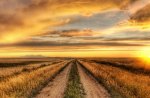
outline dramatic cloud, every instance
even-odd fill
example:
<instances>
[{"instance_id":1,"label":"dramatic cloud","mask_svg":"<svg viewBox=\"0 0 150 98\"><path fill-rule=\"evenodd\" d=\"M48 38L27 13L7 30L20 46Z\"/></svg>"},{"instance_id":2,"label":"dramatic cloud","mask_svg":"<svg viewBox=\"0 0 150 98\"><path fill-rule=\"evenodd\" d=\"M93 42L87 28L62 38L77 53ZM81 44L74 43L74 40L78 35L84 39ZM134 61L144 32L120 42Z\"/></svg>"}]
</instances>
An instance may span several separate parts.
<instances>
[{"instance_id":1,"label":"dramatic cloud","mask_svg":"<svg viewBox=\"0 0 150 98\"><path fill-rule=\"evenodd\" d=\"M146 22L150 21L150 4L146 6L138 11L134 14L132 15L131 19L139 22Z\"/></svg>"},{"instance_id":2,"label":"dramatic cloud","mask_svg":"<svg viewBox=\"0 0 150 98\"><path fill-rule=\"evenodd\" d=\"M115 25L123 20L125 20L129 19L129 16L127 12L116 9L112 9L114 10L109 10L99 13L91 15L93 16L89 16L87 17L78 15L70 17L70 19L73 21L67 24L62 25L64 26L58 26L53 29L60 30L64 30L77 29L81 30L87 28L95 30L104 29L111 28L109 27L115 26Z\"/></svg>"},{"instance_id":3,"label":"dramatic cloud","mask_svg":"<svg viewBox=\"0 0 150 98\"><path fill-rule=\"evenodd\" d=\"M40 51L51 51L55 50L60 51L65 51L66 49L75 51L78 50L86 51L90 49L91 50L123 50L125 49L136 50L140 47L149 46L150 39L150 35L148 33L150 30L149 20L150 10L150 6L148 0L0 0L0 52L4 54L4 51L11 50L14 56L14 51L31 51L35 50ZM138 43L135 42L138 41Z\"/></svg>"},{"instance_id":4,"label":"dramatic cloud","mask_svg":"<svg viewBox=\"0 0 150 98\"><path fill-rule=\"evenodd\" d=\"M62 0L64 1L56 0L1 0L0 3L0 30L1 34L0 38L2 39L0 42L3 43L9 43L16 42L16 41L24 39L24 37L26 37L37 34L44 32L42 31L50 27L64 24L69 23L65 20L59 19L65 16L78 15L84 15L84 16L95 13L101 12L102 10L114 8L120 8L124 6L126 6L136 0L127 0L123 2L122 1L122 0L77 0ZM17 35L17 36L12 37L12 34Z\"/></svg>"},{"instance_id":5,"label":"dramatic cloud","mask_svg":"<svg viewBox=\"0 0 150 98\"><path fill-rule=\"evenodd\" d=\"M39 36L44 37L50 37L48 38L53 37L78 37L87 36L91 36L91 37L97 34L97 33L93 31L90 29L79 30L77 29L72 29L68 30L56 31L51 31L43 34Z\"/></svg>"}]
</instances>

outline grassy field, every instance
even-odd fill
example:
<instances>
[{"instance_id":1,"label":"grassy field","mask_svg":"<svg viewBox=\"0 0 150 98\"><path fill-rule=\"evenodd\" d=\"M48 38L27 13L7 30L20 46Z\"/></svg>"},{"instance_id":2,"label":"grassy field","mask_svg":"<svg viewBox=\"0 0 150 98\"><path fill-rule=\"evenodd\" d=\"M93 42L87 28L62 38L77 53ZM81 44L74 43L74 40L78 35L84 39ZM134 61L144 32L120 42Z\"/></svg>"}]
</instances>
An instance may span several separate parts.
<instances>
[{"instance_id":1,"label":"grassy field","mask_svg":"<svg viewBox=\"0 0 150 98\"><path fill-rule=\"evenodd\" d=\"M5 58L0 58L0 68L15 67L25 66L33 64L37 64L41 63L45 62L43 63L48 62L53 62L58 61L56 62L61 61L65 60L65 58L62 59L58 58L7 58L3 59Z\"/></svg>"},{"instance_id":2,"label":"grassy field","mask_svg":"<svg viewBox=\"0 0 150 98\"><path fill-rule=\"evenodd\" d=\"M90 59L88 60L93 61L100 64L103 64L111 66L115 66L129 71L137 73L145 73L145 74L149 73L150 75L150 69L149 62L147 65L147 62L143 61L138 58L99 58L95 59Z\"/></svg>"},{"instance_id":3,"label":"grassy field","mask_svg":"<svg viewBox=\"0 0 150 98\"><path fill-rule=\"evenodd\" d=\"M33 70L35 70L39 68L47 66L53 64L61 62L61 61L58 60L58 61L45 62L41 63L33 64L29 64L25 66L19 66L5 67L0 67L0 81L1 81L10 77L18 75L24 72L29 72Z\"/></svg>"},{"instance_id":4,"label":"grassy field","mask_svg":"<svg viewBox=\"0 0 150 98\"><path fill-rule=\"evenodd\" d=\"M103 64L99 64L92 61L84 60L85 61L80 61L83 67L87 69L94 77L108 89L111 94L113 98L146 98L150 98L150 79L149 75L142 74L138 73L133 73L127 70L125 70L119 67L114 66L110 66ZM136 69L135 70L136 72Z\"/></svg>"},{"instance_id":5,"label":"grassy field","mask_svg":"<svg viewBox=\"0 0 150 98\"><path fill-rule=\"evenodd\" d=\"M26 70L20 74L18 75L13 75L13 76L6 79L2 81L0 81L0 94L1 98L28 98L32 96L38 92L43 86L51 80L53 76L59 72L62 68L66 66L68 62L64 61L64 62L54 64L50 64L50 66L46 65L48 66L43 66L36 69L30 71Z\"/></svg>"},{"instance_id":6,"label":"grassy field","mask_svg":"<svg viewBox=\"0 0 150 98\"><path fill-rule=\"evenodd\" d=\"M64 93L59 95L65 98L85 98L86 95L88 90L83 87L83 83L88 83L90 82L81 82L81 80L84 76L81 77L81 71L78 70L78 69L80 65L83 70L83 75L84 73L91 78L91 76L95 78L96 83L95 90L98 85L101 85L105 87L104 89L110 94L112 98L150 98L150 70L145 67L138 62L137 59L125 58L90 58L74 59L64 58L60 58L58 59L52 59L46 60L44 63L44 60L36 62L21 66L15 65L2 67L1 65L0 68L0 98L31 98L37 95L41 90L47 86L48 86L50 90L51 88L47 85L54 80L52 79L56 77L58 78L58 73L64 72L62 70L67 67L65 66L71 65L71 66L68 72L68 82L66 82L67 87L66 85L64 91ZM10 63L25 62L26 58L25 60L22 59L17 61L17 59L13 61L14 60L9 59ZM61 83L59 82L64 80L63 79L57 80L60 80L54 83L55 84ZM95 93L92 92L90 96L92 96L92 94L98 95L99 94ZM57 92L54 94L51 95L53 96L58 95ZM100 92L100 96L103 94L104 97L106 95L102 93L101 93ZM65 77L65 74L61 74L63 75L60 77ZM26 62L30 62L29 58ZM1 63L5 63L5 61L1 61ZM53 85L53 90L56 86ZM86 81L87 78L85 77ZM7 63L9 63L8 60Z\"/></svg>"}]
</instances>

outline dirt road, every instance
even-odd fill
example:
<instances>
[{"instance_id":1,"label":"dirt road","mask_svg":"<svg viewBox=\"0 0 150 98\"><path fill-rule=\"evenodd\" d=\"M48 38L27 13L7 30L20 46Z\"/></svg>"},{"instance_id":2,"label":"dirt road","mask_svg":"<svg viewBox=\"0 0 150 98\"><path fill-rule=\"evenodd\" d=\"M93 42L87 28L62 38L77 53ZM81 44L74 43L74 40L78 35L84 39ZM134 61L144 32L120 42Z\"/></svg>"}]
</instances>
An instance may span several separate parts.
<instances>
[{"instance_id":1,"label":"dirt road","mask_svg":"<svg viewBox=\"0 0 150 98\"><path fill-rule=\"evenodd\" d=\"M69 66L68 66L59 74L44 88L40 91L40 93L34 98L62 98L64 97L65 89L66 91L68 81L71 68L71 65L74 63L70 63ZM102 86L89 74L85 72L85 68L84 70L78 63L76 63L77 65L77 69L79 70L77 70L79 74L81 83L82 83L85 94L86 93L84 97L87 98L110 98L110 96L103 86Z\"/></svg>"},{"instance_id":2,"label":"dirt road","mask_svg":"<svg viewBox=\"0 0 150 98\"><path fill-rule=\"evenodd\" d=\"M110 98L110 96L103 86L100 85L92 76L85 72L85 71L78 63L77 65L80 77L81 82L83 85L85 92L86 93L85 98Z\"/></svg>"},{"instance_id":3,"label":"dirt road","mask_svg":"<svg viewBox=\"0 0 150 98\"><path fill-rule=\"evenodd\" d=\"M69 74L71 67L71 63L70 65L66 67L63 71L54 78L54 80L53 80L44 88L40 91L40 93L34 98L63 98L65 90L67 86L68 76L69 78Z\"/></svg>"}]
</instances>

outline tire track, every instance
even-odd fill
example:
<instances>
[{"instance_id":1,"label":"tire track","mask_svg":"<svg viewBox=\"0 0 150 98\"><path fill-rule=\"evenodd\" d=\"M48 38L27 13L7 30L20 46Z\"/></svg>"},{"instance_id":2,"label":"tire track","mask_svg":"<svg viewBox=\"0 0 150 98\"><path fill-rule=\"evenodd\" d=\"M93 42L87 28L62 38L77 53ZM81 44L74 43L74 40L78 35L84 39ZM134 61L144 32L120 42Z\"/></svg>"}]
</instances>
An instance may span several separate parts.
<instances>
[{"instance_id":1,"label":"tire track","mask_svg":"<svg viewBox=\"0 0 150 98\"><path fill-rule=\"evenodd\" d=\"M59 74L50 82L49 83L45 88L43 88L35 98L63 98L65 90L67 86L68 79L71 67L71 63L70 62L69 66L68 66Z\"/></svg>"},{"instance_id":2,"label":"tire track","mask_svg":"<svg viewBox=\"0 0 150 98\"><path fill-rule=\"evenodd\" d=\"M77 65L80 77L81 82L83 85L85 92L86 93L85 98L111 98L107 91L108 90L104 90L106 89L96 81L96 79L89 74L84 71L86 70L82 68L84 67L81 67L77 62Z\"/></svg>"}]
</instances>

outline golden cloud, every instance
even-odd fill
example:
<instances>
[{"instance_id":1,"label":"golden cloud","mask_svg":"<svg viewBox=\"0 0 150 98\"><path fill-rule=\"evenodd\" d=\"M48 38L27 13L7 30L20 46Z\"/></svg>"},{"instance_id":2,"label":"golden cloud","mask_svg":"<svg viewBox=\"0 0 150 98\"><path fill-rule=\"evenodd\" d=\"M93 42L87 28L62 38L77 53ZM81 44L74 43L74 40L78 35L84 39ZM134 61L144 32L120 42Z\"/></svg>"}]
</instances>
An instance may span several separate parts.
<instances>
[{"instance_id":1,"label":"golden cloud","mask_svg":"<svg viewBox=\"0 0 150 98\"><path fill-rule=\"evenodd\" d=\"M97 13L103 10L114 8L123 8L128 5L136 1L137 0L124 0L126 1L118 0L70 0L61 0L63 1L57 0L15 0L17 1L11 0L9 1L3 0L0 3L0 8L4 8L6 10L5 11L1 9L0 12L0 36L1 40L0 43L13 43L17 41L25 39L29 36L30 36L43 33L43 31L48 29L49 27L61 25L68 23L66 20L61 20L62 17L74 15L92 15L89 13ZM11 3L11 7L10 5Z\"/></svg>"},{"instance_id":2,"label":"golden cloud","mask_svg":"<svg viewBox=\"0 0 150 98\"><path fill-rule=\"evenodd\" d=\"M150 20L150 4L149 4L143 8L139 10L131 16L131 20L133 21L142 22L149 22Z\"/></svg>"}]
</instances>

